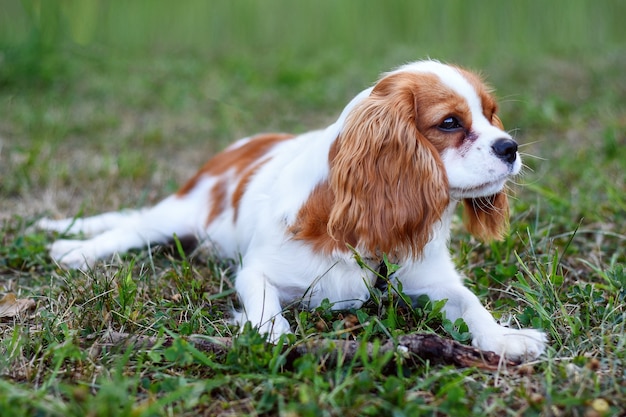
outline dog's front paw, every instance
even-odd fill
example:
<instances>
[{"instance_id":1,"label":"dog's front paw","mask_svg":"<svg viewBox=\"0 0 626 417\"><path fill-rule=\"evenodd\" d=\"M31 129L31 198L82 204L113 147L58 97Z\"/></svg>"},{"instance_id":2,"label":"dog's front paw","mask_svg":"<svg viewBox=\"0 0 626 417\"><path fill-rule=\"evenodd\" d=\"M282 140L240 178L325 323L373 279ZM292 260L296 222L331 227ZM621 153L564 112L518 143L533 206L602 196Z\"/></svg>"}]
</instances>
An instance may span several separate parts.
<instances>
[{"instance_id":1,"label":"dog's front paw","mask_svg":"<svg viewBox=\"0 0 626 417\"><path fill-rule=\"evenodd\" d=\"M485 351L491 351L497 354L515 362L520 362L534 359L541 355L545 350L547 341L547 337L543 332L533 329L514 329L503 327L498 325L485 331L474 334L472 344L473 346Z\"/></svg>"},{"instance_id":2,"label":"dog's front paw","mask_svg":"<svg viewBox=\"0 0 626 417\"><path fill-rule=\"evenodd\" d=\"M275 344L279 342L281 336L283 335L292 333L290 326L287 320L283 317L279 315L270 320L266 321L259 329L259 333L266 335L268 342Z\"/></svg>"},{"instance_id":3,"label":"dog's front paw","mask_svg":"<svg viewBox=\"0 0 626 417\"><path fill-rule=\"evenodd\" d=\"M86 269L93 265L96 259L96 256L90 248L86 241L76 240L66 240L62 239L54 242L49 246L49 253L51 258L61 266L68 269Z\"/></svg>"},{"instance_id":4,"label":"dog's front paw","mask_svg":"<svg viewBox=\"0 0 626 417\"><path fill-rule=\"evenodd\" d=\"M260 324L254 325L254 320L251 320L244 312L238 311L233 311L234 319L234 324L240 325L240 331L243 331L246 322L251 322L257 329L260 334L265 336L270 343L277 343L282 335L288 334L292 333L289 323L280 313Z\"/></svg>"}]
</instances>

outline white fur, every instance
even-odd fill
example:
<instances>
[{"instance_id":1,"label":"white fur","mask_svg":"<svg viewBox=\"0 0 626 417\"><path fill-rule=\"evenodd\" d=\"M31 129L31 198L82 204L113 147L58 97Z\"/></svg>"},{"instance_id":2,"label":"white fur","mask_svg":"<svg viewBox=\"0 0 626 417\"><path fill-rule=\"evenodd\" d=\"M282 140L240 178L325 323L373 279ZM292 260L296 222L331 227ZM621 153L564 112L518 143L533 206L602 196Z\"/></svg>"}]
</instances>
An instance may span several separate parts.
<instances>
[{"instance_id":1,"label":"white fur","mask_svg":"<svg viewBox=\"0 0 626 417\"><path fill-rule=\"evenodd\" d=\"M284 305L295 302L314 308L327 298L338 308L358 307L369 298L368 286L375 284L375 275L359 267L350 253L343 252L326 255L316 252L305 242L292 240L285 229L295 221L299 210L317 184L329 176L328 154L331 146L340 132L350 111L370 94L371 88L358 94L346 107L337 121L323 130L308 133L276 145L269 154L270 159L251 180L240 202L237 222L233 222L233 208L229 204L212 223L205 225L209 211L208 196L217 178L204 176L188 194L170 196L154 207L135 211L104 214L84 219L42 220L37 224L41 229L87 235L87 240L58 240L49 247L52 258L68 268L86 268L96 261L130 249L171 241L172 235L204 237L214 245L220 256L242 258L235 284L244 309L235 318L242 324L249 321L273 339L291 330L281 313ZM490 143L497 138L508 138L508 134L493 126L483 117L480 101L472 86L453 68L434 61L423 61L404 66L395 71L434 73L468 102L474 121L473 128L479 137L463 157L454 149L445 150L442 157L450 184L452 200L420 259L405 259L393 278L402 282L404 291L415 298L423 294L433 299L446 299L445 314L452 322L462 316L473 335L473 344L479 348L496 352L514 360L536 358L545 350L545 334L535 330L518 330L499 326L473 293L464 287L462 277L455 269L447 247L451 219L458 199L499 192L508 177L519 172L521 164L519 156L512 166L505 164L492 153ZM241 141L233 145L231 150L246 143Z\"/></svg>"}]
</instances>

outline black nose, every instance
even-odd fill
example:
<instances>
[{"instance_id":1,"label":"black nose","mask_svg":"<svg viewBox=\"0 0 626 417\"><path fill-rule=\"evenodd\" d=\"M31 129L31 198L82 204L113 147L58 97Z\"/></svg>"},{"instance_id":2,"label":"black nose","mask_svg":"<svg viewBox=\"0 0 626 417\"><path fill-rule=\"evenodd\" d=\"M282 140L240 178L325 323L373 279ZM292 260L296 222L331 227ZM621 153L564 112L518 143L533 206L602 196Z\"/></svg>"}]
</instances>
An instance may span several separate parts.
<instances>
[{"instance_id":1,"label":"black nose","mask_svg":"<svg viewBox=\"0 0 626 417\"><path fill-rule=\"evenodd\" d=\"M512 164L516 159L517 152L518 148L518 144L514 140L508 139L498 139L492 144L492 149L496 156L505 162Z\"/></svg>"}]
</instances>

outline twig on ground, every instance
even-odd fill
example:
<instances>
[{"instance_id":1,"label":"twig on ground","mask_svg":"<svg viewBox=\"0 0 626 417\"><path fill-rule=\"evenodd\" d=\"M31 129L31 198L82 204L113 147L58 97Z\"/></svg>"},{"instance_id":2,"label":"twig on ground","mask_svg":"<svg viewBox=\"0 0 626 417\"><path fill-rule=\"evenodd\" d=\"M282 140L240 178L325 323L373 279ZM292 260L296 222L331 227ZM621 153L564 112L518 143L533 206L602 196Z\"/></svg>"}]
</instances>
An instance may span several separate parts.
<instances>
[{"instance_id":1,"label":"twig on ground","mask_svg":"<svg viewBox=\"0 0 626 417\"><path fill-rule=\"evenodd\" d=\"M381 344L377 350L374 343L368 342L364 348L367 357L371 358L375 355L379 356L392 351L401 354L395 358L403 358L407 364L419 365L427 361L440 364L447 364L462 367L474 367L486 370L496 370L503 366L514 366L518 363L507 360L492 352L485 352L433 334L411 334L398 337L397 341L389 340ZM309 339L300 343L285 346L289 363L306 354L330 355L331 360L340 356L345 360L350 360L357 356L363 349L363 342L352 340L324 339ZM154 346L158 343L165 347L171 346L174 340L172 336L165 336L161 338L109 331L101 339L99 343L103 345L116 345L129 344L135 348L149 348ZM225 355L233 345L233 338L227 337L192 337L184 338L197 349L204 352L219 355Z\"/></svg>"}]
</instances>

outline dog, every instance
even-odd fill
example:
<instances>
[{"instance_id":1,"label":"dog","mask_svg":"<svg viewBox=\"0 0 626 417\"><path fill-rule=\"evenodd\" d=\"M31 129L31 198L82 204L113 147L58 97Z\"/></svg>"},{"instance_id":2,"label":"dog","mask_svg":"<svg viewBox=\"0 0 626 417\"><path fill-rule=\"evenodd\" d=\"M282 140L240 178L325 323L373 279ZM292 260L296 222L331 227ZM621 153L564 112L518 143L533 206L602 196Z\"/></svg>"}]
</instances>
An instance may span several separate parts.
<instances>
[{"instance_id":1,"label":"dog","mask_svg":"<svg viewBox=\"0 0 626 417\"><path fill-rule=\"evenodd\" d=\"M507 180L519 173L522 165L517 144L502 127L496 101L480 77L468 70L431 60L412 62L382 75L377 82L350 101L336 121L324 129L301 134L262 134L239 140L211 159L178 191L151 208L60 220L41 219L36 225L43 230L85 235L86 240L57 240L50 245L50 256L64 268L87 268L97 260L136 248L173 241L173 236L201 238L220 256L241 259L234 283L243 308L234 317L240 325L249 322L274 342L291 328L281 313L284 305L296 302L313 309L327 298L335 309L359 308L368 298L383 257L400 267L389 279L402 284L403 292L413 298L425 295L434 300L447 300L443 310L449 320L463 319L470 330L474 347L517 361L535 359L546 349L546 335L539 330L506 328L498 324L463 282L452 261L448 247L451 223L458 204L464 205L464 222L469 232L481 240L502 239L508 228L509 209L505 186ZM366 266L357 262L355 253Z\"/></svg>"}]
</instances>

